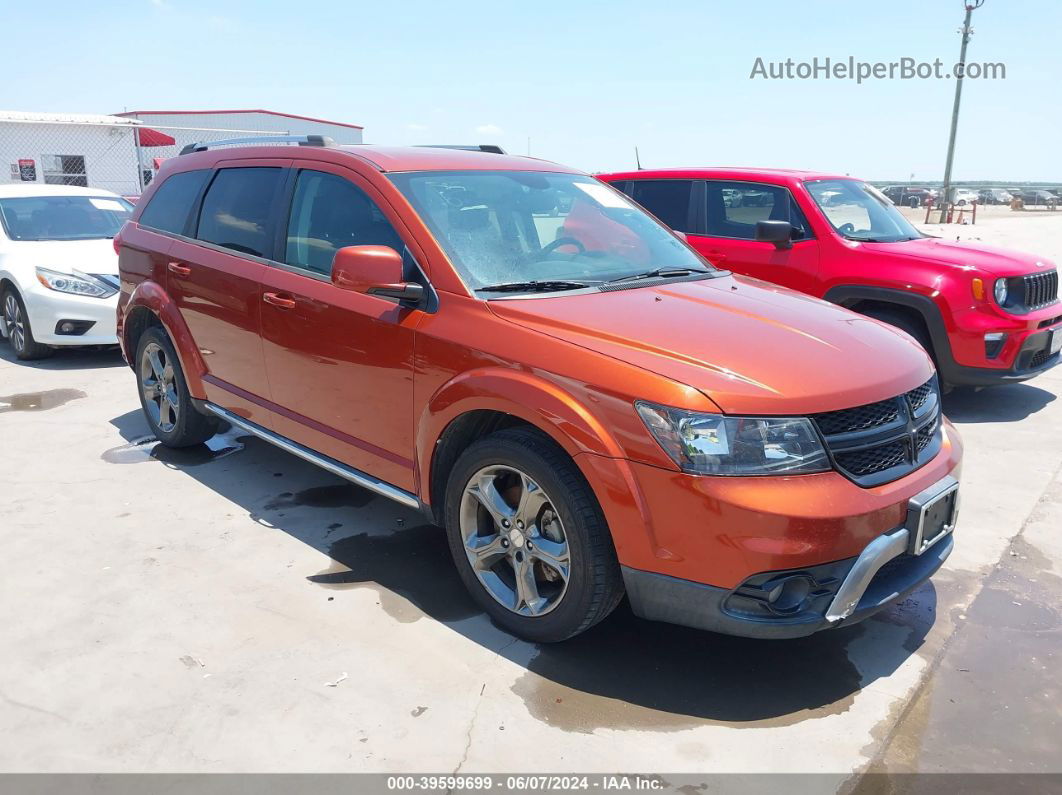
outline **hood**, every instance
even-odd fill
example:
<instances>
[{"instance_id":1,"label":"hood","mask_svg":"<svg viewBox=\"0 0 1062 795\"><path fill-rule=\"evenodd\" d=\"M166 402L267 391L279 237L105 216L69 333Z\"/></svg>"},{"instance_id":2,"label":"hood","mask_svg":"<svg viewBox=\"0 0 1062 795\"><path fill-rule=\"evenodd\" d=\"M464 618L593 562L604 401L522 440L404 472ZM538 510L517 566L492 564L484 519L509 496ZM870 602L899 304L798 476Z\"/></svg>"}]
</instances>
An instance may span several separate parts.
<instances>
[{"instance_id":1,"label":"hood","mask_svg":"<svg viewBox=\"0 0 1062 795\"><path fill-rule=\"evenodd\" d=\"M1054 263L1045 257L976 243L929 238L891 243L865 243L860 246L863 251L928 260L956 267L970 266L985 273L998 277L1012 277L1054 269Z\"/></svg>"},{"instance_id":2,"label":"hood","mask_svg":"<svg viewBox=\"0 0 1062 795\"><path fill-rule=\"evenodd\" d=\"M744 276L724 277L611 292L487 302L492 312L508 321L630 363L700 390L725 412L737 414L800 415L857 406L891 397L923 384L933 373L932 363L922 348L902 331L817 299Z\"/></svg>"},{"instance_id":3,"label":"hood","mask_svg":"<svg viewBox=\"0 0 1062 795\"><path fill-rule=\"evenodd\" d=\"M16 241L11 243L7 249L6 254L17 258L24 263L66 273L76 270L84 273L114 275L118 275L118 257L115 253L112 240L108 238L98 239L66 241Z\"/></svg>"}]
</instances>

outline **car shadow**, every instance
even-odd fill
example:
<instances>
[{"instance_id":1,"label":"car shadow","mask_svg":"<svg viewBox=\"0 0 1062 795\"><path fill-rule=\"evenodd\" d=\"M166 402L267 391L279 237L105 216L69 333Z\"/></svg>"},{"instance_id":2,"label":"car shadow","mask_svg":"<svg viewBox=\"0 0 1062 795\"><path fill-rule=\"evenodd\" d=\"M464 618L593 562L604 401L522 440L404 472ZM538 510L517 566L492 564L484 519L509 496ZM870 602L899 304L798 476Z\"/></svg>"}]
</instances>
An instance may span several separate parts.
<instances>
[{"instance_id":1,"label":"car shadow","mask_svg":"<svg viewBox=\"0 0 1062 795\"><path fill-rule=\"evenodd\" d=\"M97 369L126 366L120 350L116 347L100 348L58 348L50 358L24 361L18 359L9 343L5 340L0 340L0 360L26 367L44 370L64 370Z\"/></svg>"},{"instance_id":2,"label":"car shadow","mask_svg":"<svg viewBox=\"0 0 1062 795\"><path fill-rule=\"evenodd\" d=\"M943 396L943 412L953 423L964 423L1014 422L1022 420L1036 413L1057 398L1055 394L1040 387L1025 383L994 386L978 391L960 388Z\"/></svg>"},{"instance_id":3,"label":"car shadow","mask_svg":"<svg viewBox=\"0 0 1062 795\"><path fill-rule=\"evenodd\" d=\"M623 602L612 615L584 634L561 644L533 644L518 640L491 623L467 593L456 573L443 530L427 522L424 516L353 485L260 440L230 431L203 445L175 453L157 445L138 410L111 420L127 444L101 453L102 459L121 464L161 463L201 483L239 506L261 527L285 533L328 556L330 563L323 570L292 572L310 586L334 591L373 588L381 609L399 623L433 620L524 668L512 688L536 719L574 731L592 732L600 728L685 728L712 722L754 726L787 724L847 710L860 690L894 671L923 645L935 619L937 595L932 583L863 624L784 642L731 637L641 620Z\"/></svg>"}]
</instances>

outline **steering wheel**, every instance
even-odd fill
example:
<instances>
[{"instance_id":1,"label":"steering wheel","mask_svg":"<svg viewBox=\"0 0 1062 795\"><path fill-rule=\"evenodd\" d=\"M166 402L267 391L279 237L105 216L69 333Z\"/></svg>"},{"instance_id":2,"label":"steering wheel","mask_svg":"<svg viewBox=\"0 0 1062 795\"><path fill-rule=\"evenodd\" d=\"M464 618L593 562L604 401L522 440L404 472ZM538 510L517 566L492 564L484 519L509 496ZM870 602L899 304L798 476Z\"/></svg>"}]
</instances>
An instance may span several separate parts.
<instances>
[{"instance_id":1,"label":"steering wheel","mask_svg":"<svg viewBox=\"0 0 1062 795\"><path fill-rule=\"evenodd\" d=\"M837 231L843 236L855 233L854 225L849 222L843 224L839 227Z\"/></svg>"},{"instance_id":2,"label":"steering wheel","mask_svg":"<svg viewBox=\"0 0 1062 795\"><path fill-rule=\"evenodd\" d=\"M560 237L542 247L538 254L539 257L551 253L563 245L574 245L579 249L578 254L586 253L586 248L579 240L572 237Z\"/></svg>"}]
</instances>

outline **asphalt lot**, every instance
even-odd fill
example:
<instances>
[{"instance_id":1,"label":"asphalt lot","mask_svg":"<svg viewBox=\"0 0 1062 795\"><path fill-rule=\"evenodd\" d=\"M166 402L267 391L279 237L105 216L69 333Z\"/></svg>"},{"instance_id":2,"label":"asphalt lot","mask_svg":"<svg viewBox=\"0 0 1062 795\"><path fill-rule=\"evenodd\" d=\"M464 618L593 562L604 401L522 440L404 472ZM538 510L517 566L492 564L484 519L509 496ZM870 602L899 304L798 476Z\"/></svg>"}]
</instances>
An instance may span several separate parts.
<instances>
[{"instance_id":1,"label":"asphalt lot","mask_svg":"<svg viewBox=\"0 0 1062 795\"><path fill-rule=\"evenodd\" d=\"M176 453L155 447L141 416L132 375L115 352L68 352L34 365L15 362L7 344L0 346L0 556L0 737L0 771L295 771L643 771L647 772L808 771L853 775L868 770L1061 771L1059 630L1062 625L1062 371L1019 385L948 395L944 408L964 436L963 506L955 552L930 585L862 625L794 641L749 641L639 621L624 607L596 629L564 645L538 647L505 635L477 613L454 573L442 534L417 516L257 440L224 434L205 448ZM943 232L1033 250L1062 262L1061 214L1018 221L1003 217Z\"/></svg>"}]
</instances>

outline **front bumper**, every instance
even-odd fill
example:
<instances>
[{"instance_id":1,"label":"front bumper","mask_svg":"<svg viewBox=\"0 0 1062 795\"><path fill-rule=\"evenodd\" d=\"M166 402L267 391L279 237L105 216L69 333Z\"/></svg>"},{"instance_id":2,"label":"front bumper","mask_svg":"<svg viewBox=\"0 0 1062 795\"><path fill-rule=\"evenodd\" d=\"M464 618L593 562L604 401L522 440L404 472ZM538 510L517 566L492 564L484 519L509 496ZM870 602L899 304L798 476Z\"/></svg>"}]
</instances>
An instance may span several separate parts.
<instances>
[{"instance_id":1,"label":"front bumper","mask_svg":"<svg viewBox=\"0 0 1062 795\"><path fill-rule=\"evenodd\" d=\"M760 573L746 579L736 588L727 589L622 566L626 589L634 613L644 618L738 636L777 639L806 636L821 630L854 624L865 619L917 589L939 569L952 550L954 522L958 512L957 481L949 476L910 500L906 523L874 539L857 557L793 570ZM925 545L922 541L922 503L955 492L951 523L945 532Z\"/></svg>"},{"instance_id":2,"label":"front bumper","mask_svg":"<svg viewBox=\"0 0 1062 795\"><path fill-rule=\"evenodd\" d=\"M33 284L30 289L25 290L22 294L34 339L39 343L56 346L117 345L116 330L117 295L106 298L95 298L62 293ZM57 334L57 326L63 321L75 321L75 328L91 323L83 334Z\"/></svg>"},{"instance_id":3,"label":"front bumper","mask_svg":"<svg viewBox=\"0 0 1062 795\"><path fill-rule=\"evenodd\" d=\"M959 386L987 386L1025 381L1037 376L1062 363L1062 352L1051 353L1049 347L1053 331L1062 334L1062 321L1058 314L1062 309L1057 305L1021 321L1034 327L1006 327L993 325L955 335L951 340L951 356L938 357L942 381ZM1007 333L1006 341L997 355L991 359L986 358L984 335L988 330ZM997 366L983 366L990 363Z\"/></svg>"}]
</instances>

